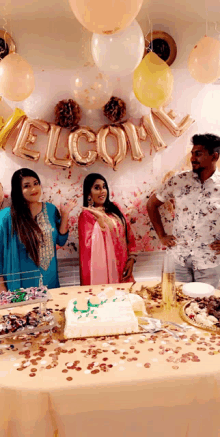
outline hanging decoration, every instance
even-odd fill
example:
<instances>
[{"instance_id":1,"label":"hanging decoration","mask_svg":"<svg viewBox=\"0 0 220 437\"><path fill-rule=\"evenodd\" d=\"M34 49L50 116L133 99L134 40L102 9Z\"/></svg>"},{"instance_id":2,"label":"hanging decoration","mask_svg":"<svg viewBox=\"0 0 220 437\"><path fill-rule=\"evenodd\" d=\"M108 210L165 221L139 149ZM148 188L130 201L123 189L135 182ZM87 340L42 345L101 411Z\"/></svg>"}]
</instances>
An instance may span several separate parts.
<instances>
[{"instance_id":1,"label":"hanging decoration","mask_svg":"<svg viewBox=\"0 0 220 437\"><path fill-rule=\"evenodd\" d=\"M191 75L194 79L201 83L211 83L217 80L220 76L220 42L216 39L209 37L205 36L195 45L190 54L188 60L188 68Z\"/></svg>"},{"instance_id":2,"label":"hanging decoration","mask_svg":"<svg viewBox=\"0 0 220 437\"><path fill-rule=\"evenodd\" d=\"M116 77L128 75L132 73L142 60L145 46L143 33L139 24L134 20L129 27L119 33L112 35L107 35L93 34L91 42L91 50L94 61L97 67L102 71L110 75L110 76L115 75Z\"/></svg>"},{"instance_id":3,"label":"hanging decoration","mask_svg":"<svg viewBox=\"0 0 220 437\"><path fill-rule=\"evenodd\" d=\"M82 113L81 109L78 103L71 99L67 99L69 100L65 100L59 101L55 108L55 124L62 127L71 129L77 125L81 119Z\"/></svg>"},{"instance_id":4,"label":"hanging decoration","mask_svg":"<svg viewBox=\"0 0 220 437\"><path fill-rule=\"evenodd\" d=\"M103 109L103 112L106 117L113 123L121 121L126 115L126 106L125 102L121 99L113 96L106 104Z\"/></svg>"},{"instance_id":5,"label":"hanging decoration","mask_svg":"<svg viewBox=\"0 0 220 437\"><path fill-rule=\"evenodd\" d=\"M35 84L33 71L31 67L26 60L23 59L19 54L15 53L11 53L4 58L0 63L0 95L1 95L11 101L21 101L26 99L33 92Z\"/></svg>"},{"instance_id":6,"label":"hanging decoration","mask_svg":"<svg viewBox=\"0 0 220 437\"><path fill-rule=\"evenodd\" d=\"M101 128L97 134L91 128L81 126L73 128L68 137L67 157L61 159L57 157L57 153L59 145L59 140L62 127L42 120L33 119L26 117L25 113L17 107L11 117L7 120L5 124L0 125L0 146L4 148L8 139L16 126L20 131L13 147L13 152L16 156L33 161L38 161L40 157L40 152L28 148L28 144L34 144L37 137L35 130L39 130L47 135L47 144L44 163L51 167L69 168L74 164L81 166L89 166L95 163L98 158L114 169L125 159L128 148L130 148L132 160L140 161L145 157L141 147L141 142L150 139L151 147L156 152L165 149L167 145L161 136L154 122L155 115L169 130L175 136L180 136L191 126L194 121L190 115L187 115L177 124L173 121L176 116L171 109L168 113L163 107L157 110L152 109L149 114L142 117L140 125L136 126L129 120L117 124L105 125ZM110 113L114 115L114 119L120 119L126 108L125 103L120 99L113 97L110 101L125 109L118 112L111 109ZM114 136L117 146L117 152L113 157L108 153L107 146L107 136ZM85 153L81 153L80 141L83 136L93 148ZM59 102L61 109L63 106L63 101ZM80 108L77 108L77 113L80 114ZM58 106L56 105L56 115Z\"/></svg>"},{"instance_id":7,"label":"hanging decoration","mask_svg":"<svg viewBox=\"0 0 220 437\"><path fill-rule=\"evenodd\" d=\"M142 104L148 107L153 108L158 108L166 103L166 102L171 96L173 89L173 76L171 70L167 64L154 53L150 51L144 58L134 72L133 79L133 90L136 97Z\"/></svg>"},{"instance_id":8,"label":"hanging decoration","mask_svg":"<svg viewBox=\"0 0 220 437\"><path fill-rule=\"evenodd\" d=\"M122 30L131 24L136 17L140 10L143 2L143 0L117 0L117 4L114 0L102 1L104 0L69 0L70 5L73 12L80 23L87 29L92 32L105 35L111 35Z\"/></svg>"}]
</instances>

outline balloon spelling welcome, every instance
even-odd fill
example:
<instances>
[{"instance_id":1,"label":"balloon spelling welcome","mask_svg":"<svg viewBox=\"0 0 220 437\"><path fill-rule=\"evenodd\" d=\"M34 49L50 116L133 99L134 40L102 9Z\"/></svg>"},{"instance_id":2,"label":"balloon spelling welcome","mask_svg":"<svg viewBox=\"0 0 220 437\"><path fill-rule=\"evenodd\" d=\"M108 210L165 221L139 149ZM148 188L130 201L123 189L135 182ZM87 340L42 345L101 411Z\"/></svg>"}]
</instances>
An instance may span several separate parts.
<instances>
[{"instance_id":1,"label":"balloon spelling welcome","mask_svg":"<svg viewBox=\"0 0 220 437\"><path fill-rule=\"evenodd\" d=\"M136 126L129 120L121 123L103 126L96 134L91 128L80 126L68 135L68 157L61 159L56 156L59 143L59 139L62 128L52 123L27 117L24 112L17 107L12 115L0 129L0 147L5 148L7 142L12 132L17 128L19 133L13 145L13 152L16 156L33 161L38 161L40 157L40 152L35 150L28 149L28 144L34 144L36 140L37 136L34 131L39 130L47 135L47 144L45 156L45 164L52 167L56 166L64 168L69 168L74 164L81 166L91 166L98 158L114 169L126 156L129 147L130 148L132 159L138 161L142 160L144 156L140 143L141 141L150 140L151 146L156 152L167 147L167 145L156 128L153 117L153 113L169 130L173 136L178 137L187 129L191 126L194 121L190 115L185 116L179 123L175 123L172 111L167 112L162 108L155 110L151 110L150 114L143 117L140 126ZM107 146L107 138L109 135L114 137L117 145L117 151L113 157L108 153ZM80 140L83 136L92 146L92 150L88 150L85 155L80 152Z\"/></svg>"}]
</instances>

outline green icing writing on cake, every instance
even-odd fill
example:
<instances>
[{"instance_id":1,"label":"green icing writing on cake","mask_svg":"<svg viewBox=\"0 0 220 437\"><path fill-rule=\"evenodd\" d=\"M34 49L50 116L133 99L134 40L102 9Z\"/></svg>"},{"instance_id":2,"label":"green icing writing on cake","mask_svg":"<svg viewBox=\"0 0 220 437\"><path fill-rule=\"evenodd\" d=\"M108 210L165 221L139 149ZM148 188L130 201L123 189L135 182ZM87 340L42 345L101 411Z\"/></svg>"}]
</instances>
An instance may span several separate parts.
<instances>
[{"instance_id":1,"label":"green icing writing on cake","mask_svg":"<svg viewBox=\"0 0 220 437\"><path fill-rule=\"evenodd\" d=\"M74 304L73 311L75 313L87 313L86 316L87 318L89 315L94 313L94 309L91 308L97 308L101 305L102 305L108 301L108 299L104 299L106 300L102 301L98 304L92 304L89 299L87 302L87 309L85 310L79 310L76 308L77 302L77 300L76 300L72 303ZM117 297L113 299L113 303L114 302L118 299ZM83 317L80 315L77 320L78 320ZM94 319L98 318L96 317L98 316L93 316ZM123 301L127 299L125 298L121 300Z\"/></svg>"},{"instance_id":2,"label":"green icing writing on cake","mask_svg":"<svg viewBox=\"0 0 220 437\"><path fill-rule=\"evenodd\" d=\"M92 311L90 310L94 307L94 308L98 308L101 305L107 302L108 300L107 298L105 301L101 301L100 304L92 304L89 299L87 302L87 309L85 310L80 310L76 308L77 301L76 299L73 303L74 307L73 308L73 312L75 313L79 312L80 313L89 313L91 311L91 313L92 315L94 311L93 309Z\"/></svg>"},{"instance_id":3,"label":"green icing writing on cake","mask_svg":"<svg viewBox=\"0 0 220 437\"><path fill-rule=\"evenodd\" d=\"M73 312L75 313L79 312L82 313L86 313L90 311L89 309L85 310L78 310L74 304Z\"/></svg>"}]
</instances>

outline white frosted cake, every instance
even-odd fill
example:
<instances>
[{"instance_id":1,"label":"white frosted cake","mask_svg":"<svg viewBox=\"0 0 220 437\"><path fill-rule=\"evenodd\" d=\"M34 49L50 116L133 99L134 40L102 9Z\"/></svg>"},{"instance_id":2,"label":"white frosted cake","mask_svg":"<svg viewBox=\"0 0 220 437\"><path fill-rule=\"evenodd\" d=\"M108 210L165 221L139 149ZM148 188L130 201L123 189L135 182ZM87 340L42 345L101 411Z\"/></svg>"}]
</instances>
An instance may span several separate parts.
<instances>
[{"instance_id":1,"label":"white frosted cake","mask_svg":"<svg viewBox=\"0 0 220 437\"><path fill-rule=\"evenodd\" d=\"M129 299L132 305L133 311L136 312L140 312L144 314L146 314L146 311L144 301L139 295L130 293L128 296L129 296Z\"/></svg>"},{"instance_id":2,"label":"white frosted cake","mask_svg":"<svg viewBox=\"0 0 220 437\"><path fill-rule=\"evenodd\" d=\"M83 301L82 300L74 299L70 300L65 312L65 318L66 320L64 334L66 338L74 338L94 336L113 335L136 332L138 331L138 321L135 315L130 298L131 295L123 293L106 298L106 294L102 293L97 297L92 297Z\"/></svg>"}]
</instances>

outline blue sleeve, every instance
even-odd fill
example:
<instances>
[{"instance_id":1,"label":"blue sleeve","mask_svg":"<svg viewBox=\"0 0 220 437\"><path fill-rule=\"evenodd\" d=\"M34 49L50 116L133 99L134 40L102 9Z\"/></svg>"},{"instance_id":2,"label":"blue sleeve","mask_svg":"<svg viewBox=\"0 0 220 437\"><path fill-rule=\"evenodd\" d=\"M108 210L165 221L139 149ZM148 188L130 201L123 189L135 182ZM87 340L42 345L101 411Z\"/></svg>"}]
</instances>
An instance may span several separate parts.
<instances>
[{"instance_id":1,"label":"blue sleeve","mask_svg":"<svg viewBox=\"0 0 220 437\"><path fill-rule=\"evenodd\" d=\"M10 225L11 219L10 208L4 208L6 209L0 211L0 276L4 275L3 274L4 268L4 254L6 257L7 249L7 244L10 234L8 235L9 231L11 234L11 230Z\"/></svg>"},{"instance_id":2,"label":"blue sleeve","mask_svg":"<svg viewBox=\"0 0 220 437\"><path fill-rule=\"evenodd\" d=\"M69 231L66 231L68 232L64 234L60 234L59 229L61 221L61 217L59 212L57 208L55 206L55 221L58 234L57 235L57 239L56 243L60 246L64 246L68 238Z\"/></svg>"}]
</instances>

